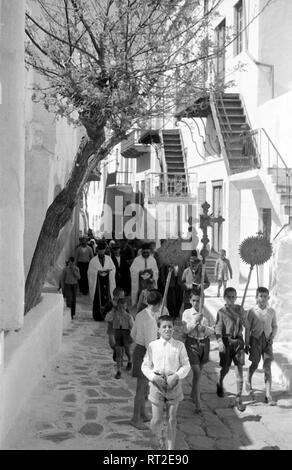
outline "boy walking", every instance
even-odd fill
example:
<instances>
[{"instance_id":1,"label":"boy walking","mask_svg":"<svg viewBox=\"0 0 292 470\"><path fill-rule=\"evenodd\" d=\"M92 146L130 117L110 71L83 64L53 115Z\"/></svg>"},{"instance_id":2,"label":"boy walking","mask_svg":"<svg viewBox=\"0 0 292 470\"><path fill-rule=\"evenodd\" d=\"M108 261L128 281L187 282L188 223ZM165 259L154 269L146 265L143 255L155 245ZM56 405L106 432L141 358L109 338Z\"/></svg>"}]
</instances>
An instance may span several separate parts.
<instances>
[{"instance_id":1,"label":"boy walking","mask_svg":"<svg viewBox=\"0 0 292 470\"><path fill-rule=\"evenodd\" d=\"M185 344L193 374L191 397L196 406L196 410L199 414L201 412L200 389L200 381L203 365L209 361L210 343L210 336L215 333L214 328L210 327L207 318L203 316L203 312L199 314L200 294L200 290L193 290L190 299L191 308L184 311L182 315L183 330L186 336Z\"/></svg>"},{"instance_id":2,"label":"boy walking","mask_svg":"<svg viewBox=\"0 0 292 470\"><path fill-rule=\"evenodd\" d=\"M117 379L121 379L121 372L123 356L123 352L124 350L128 360L126 370L131 370L132 365L131 358L131 354L130 347L132 340L130 334L131 329L133 325L133 319L131 315L127 312L126 306L127 300L124 298L119 298L116 303L112 310L108 313L106 317L106 321L112 322L114 333L116 354L117 370L115 377Z\"/></svg>"},{"instance_id":3,"label":"boy walking","mask_svg":"<svg viewBox=\"0 0 292 470\"><path fill-rule=\"evenodd\" d=\"M134 402L134 408L132 420L130 422L135 428L142 430L147 430L148 428L144 423L151 420L146 416L145 405L145 401L147 396L148 380L143 373L141 369L142 362L148 346L150 342L156 340L158 331L157 322L160 312L162 300L162 296L158 290L151 290L147 295L147 302L148 306L136 315L133 327L131 331L131 336L136 344L133 354L133 361L132 376L137 378L136 392Z\"/></svg>"},{"instance_id":4,"label":"boy walking","mask_svg":"<svg viewBox=\"0 0 292 470\"><path fill-rule=\"evenodd\" d=\"M76 310L76 304L77 286L80 279L80 273L79 268L75 265L75 261L74 257L70 257L67 263L65 268L63 270L60 282L63 295L66 301L66 305L71 309L71 319L73 320Z\"/></svg>"},{"instance_id":5,"label":"boy walking","mask_svg":"<svg viewBox=\"0 0 292 470\"><path fill-rule=\"evenodd\" d=\"M218 284L217 298L218 297L220 297L220 291L223 283L223 289L225 290L227 286L227 282L229 278L229 273L230 275L230 279L232 279L232 270L231 265L229 259L226 258L226 250L222 249L220 251L219 257L220 256L216 261L215 268L215 277Z\"/></svg>"},{"instance_id":6,"label":"boy walking","mask_svg":"<svg viewBox=\"0 0 292 470\"><path fill-rule=\"evenodd\" d=\"M248 378L246 382L246 391L252 393L252 377L257 368L262 357L263 361L264 375L265 385L265 402L274 407L276 404L271 395L271 386L272 382L271 367L271 363L273 359L273 340L277 332L277 323L275 310L268 305L269 297L269 290L264 287L258 287L256 291L256 306L249 310L247 316L247 323L245 337L245 351L249 355L249 359L251 362L248 373Z\"/></svg>"},{"instance_id":7,"label":"boy walking","mask_svg":"<svg viewBox=\"0 0 292 470\"><path fill-rule=\"evenodd\" d=\"M237 297L236 289L232 287L225 288L224 294L225 306L218 311L215 328L215 332L218 343L221 370L220 371L219 380L217 384L217 394L220 398L224 396L223 381L229 370L232 362L233 361L235 368L237 392L236 399L236 405L239 411L244 411L246 407L242 402L243 376L244 354L243 328L244 322L244 312L241 306L235 304Z\"/></svg>"},{"instance_id":8,"label":"boy walking","mask_svg":"<svg viewBox=\"0 0 292 470\"><path fill-rule=\"evenodd\" d=\"M113 308L117 306L117 303L120 298L125 298L125 293L123 289L116 287L113 291L113 299L108 301L105 305L104 309L105 319L108 325L107 328L107 333L108 337L109 345L113 352L113 360L116 361L115 337L115 331L114 333L112 314L108 315L112 310Z\"/></svg>"},{"instance_id":9,"label":"boy walking","mask_svg":"<svg viewBox=\"0 0 292 470\"><path fill-rule=\"evenodd\" d=\"M190 366L188 356L184 344L180 341L173 339L174 327L173 319L169 315L165 315L158 318L158 330L160 338L150 342L142 364L142 372L147 377L150 382L149 400L152 405L152 417L150 425L153 436L157 438L161 433L163 422L163 415L164 405L166 404L168 408L167 450L174 450L176 434L176 427L177 423L176 418L179 402L183 400L183 394L181 382L188 374L190 370Z\"/></svg>"}]
</instances>

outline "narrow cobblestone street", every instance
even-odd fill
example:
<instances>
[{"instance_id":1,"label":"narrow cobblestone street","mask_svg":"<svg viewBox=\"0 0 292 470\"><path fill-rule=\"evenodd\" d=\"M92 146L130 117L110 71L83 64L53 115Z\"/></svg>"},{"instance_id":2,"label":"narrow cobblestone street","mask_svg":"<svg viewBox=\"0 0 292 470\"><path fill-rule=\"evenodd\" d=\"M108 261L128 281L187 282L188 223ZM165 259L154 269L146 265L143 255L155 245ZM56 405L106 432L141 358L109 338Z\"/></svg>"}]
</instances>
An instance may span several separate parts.
<instances>
[{"instance_id":1,"label":"narrow cobblestone street","mask_svg":"<svg viewBox=\"0 0 292 470\"><path fill-rule=\"evenodd\" d=\"M91 317L91 307L88 297L78 297L77 317L64 332L62 349L43 376L19 418L17 426L9 433L7 450L138 450L150 450L150 431L140 431L128 424L132 414L136 380L124 369L120 380L114 379L115 369L107 339L105 323L95 323ZM194 407L189 398L191 379L191 373L184 381L185 400L179 405L176 450L209 450L292 449L292 397L275 386L273 388L273 395L278 401L278 406L272 407L264 404L264 387L262 370L257 371L254 383L256 390L256 402L252 402L244 392L244 401L248 407L242 414L233 407L235 387L235 376L233 367L225 380L226 397L218 398L216 394L216 381L218 369L218 356L217 343L213 341L211 347L211 360L205 367L202 382L202 396L203 412L200 416L194 412ZM176 338L180 338L180 325L176 324Z\"/></svg>"}]
</instances>

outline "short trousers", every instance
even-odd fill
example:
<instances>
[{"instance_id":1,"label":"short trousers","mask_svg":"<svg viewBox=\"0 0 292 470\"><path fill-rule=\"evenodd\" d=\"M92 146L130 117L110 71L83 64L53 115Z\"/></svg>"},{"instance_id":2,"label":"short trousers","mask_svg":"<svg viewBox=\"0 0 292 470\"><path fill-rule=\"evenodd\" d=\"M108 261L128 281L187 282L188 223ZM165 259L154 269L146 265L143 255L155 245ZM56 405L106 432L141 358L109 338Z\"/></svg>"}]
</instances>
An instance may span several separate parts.
<instances>
[{"instance_id":1,"label":"short trousers","mask_svg":"<svg viewBox=\"0 0 292 470\"><path fill-rule=\"evenodd\" d=\"M225 346L225 353L219 353L220 361L220 366L223 368L229 368L232 362L233 361L236 366L244 365L245 361L244 344L243 339L239 337L235 339L223 337L223 342Z\"/></svg>"},{"instance_id":2,"label":"short trousers","mask_svg":"<svg viewBox=\"0 0 292 470\"><path fill-rule=\"evenodd\" d=\"M148 398L151 403L155 405L159 405L161 403L166 403L170 405L172 405L179 402L183 400L183 397L184 399L181 383L180 381L172 390L164 392L162 392L152 383L150 383L150 386Z\"/></svg>"},{"instance_id":3,"label":"short trousers","mask_svg":"<svg viewBox=\"0 0 292 470\"><path fill-rule=\"evenodd\" d=\"M143 373L141 369L142 363L146 352L146 348L144 346L137 344L134 349L132 357L132 376L138 378L138 377L142 377L146 378Z\"/></svg>"},{"instance_id":4,"label":"short trousers","mask_svg":"<svg viewBox=\"0 0 292 470\"><path fill-rule=\"evenodd\" d=\"M272 344L268 342L266 338L264 333L262 333L262 335L258 338L251 336L250 339L250 349L249 360L253 363L258 365L261 359L262 357L263 361L268 360L273 361L274 358L273 353L273 348Z\"/></svg>"},{"instance_id":5,"label":"short trousers","mask_svg":"<svg viewBox=\"0 0 292 470\"><path fill-rule=\"evenodd\" d=\"M116 346L125 347L129 346L133 341L130 335L130 330L126 329L114 329L115 343Z\"/></svg>"},{"instance_id":6,"label":"short trousers","mask_svg":"<svg viewBox=\"0 0 292 470\"><path fill-rule=\"evenodd\" d=\"M114 335L114 329L112 325L113 324L108 323L107 330L107 334L110 335Z\"/></svg>"},{"instance_id":7,"label":"short trousers","mask_svg":"<svg viewBox=\"0 0 292 470\"><path fill-rule=\"evenodd\" d=\"M187 337L185 341L185 345L189 359L190 365L202 365L208 362L209 360L210 344L210 340L209 338L205 338L204 340L199 341L195 338Z\"/></svg>"}]
</instances>

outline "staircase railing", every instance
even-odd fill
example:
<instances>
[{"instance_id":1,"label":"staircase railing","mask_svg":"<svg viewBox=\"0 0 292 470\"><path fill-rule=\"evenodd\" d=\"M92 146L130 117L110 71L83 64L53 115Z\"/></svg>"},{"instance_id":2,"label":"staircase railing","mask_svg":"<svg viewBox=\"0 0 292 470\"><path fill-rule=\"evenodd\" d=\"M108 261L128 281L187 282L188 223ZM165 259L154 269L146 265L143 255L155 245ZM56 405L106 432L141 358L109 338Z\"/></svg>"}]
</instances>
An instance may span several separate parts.
<instances>
[{"instance_id":1,"label":"staircase railing","mask_svg":"<svg viewBox=\"0 0 292 470\"><path fill-rule=\"evenodd\" d=\"M287 165L277 148L269 136L264 128L247 131L250 137L250 141L255 152L254 158L255 166L269 169L270 172L274 175L276 184L279 187L283 187L283 191L288 197L288 204L287 202L288 209L289 221L291 216L291 204L290 199L291 193L292 171Z\"/></svg>"},{"instance_id":2,"label":"staircase railing","mask_svg":"<svg viewBox=\"0 0 292 470\"><path fill-rule=\"evenodd\" d=\"M228 174L230 174L229 156L229 151L226 146L225 142L223 138L222 129L222 124L219 120L219 113L217 101L217 96L214 92L210 92L210 104L215 127L217 134L221 150L225 163ZM224 106L224 111L227 117L227 135L230 136L231 128L228 117ZM222 95L221 98L222 100Z\"/></svg>"},{"instance_id":3,"label":"staircase railing","mask_svg":"<svg viewBox=\"0 0 292 470\"><path fill-rule=\"evenodd\" d=\"M159 134L161 145L160 151L161 155L161 164L163 173L164 183L164 187L167 188L167 167L165 154L164 147L163 133L162 130L159 130Z\"/></svg>"},{"instance_id":4,"label":"staircase railing","mask_svg":"<svg viewBox=\"0 0 292 470\"><path fill-rule=\"evenodd\" d=\"M186 177L187 186L187 190L191 190L190 189L191 184L190 179L187 162L184 146L183 148L183 138L182 133L180 128L178 128L180 140L181 149L183 158L184 169Z\"/></svg>"}]
</instances>

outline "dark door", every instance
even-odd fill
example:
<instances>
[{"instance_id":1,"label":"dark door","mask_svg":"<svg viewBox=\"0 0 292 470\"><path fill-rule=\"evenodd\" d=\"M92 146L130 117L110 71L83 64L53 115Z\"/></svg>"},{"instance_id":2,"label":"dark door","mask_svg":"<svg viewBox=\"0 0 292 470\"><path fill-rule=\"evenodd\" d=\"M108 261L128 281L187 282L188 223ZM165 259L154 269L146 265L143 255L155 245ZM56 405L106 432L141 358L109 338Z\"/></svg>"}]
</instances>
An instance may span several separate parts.
<instances>
[{"instance_id":1,"label":"dark door","mask_svg":"<svg viewBox=\"0 0 292 470\"><path fill-rule=\"evenodd\" d=\"M222 182L213 183L213 215L216 219L216 217L222 216L223 204L223 193ZM213 225L212 248L215 252L219 252L220 249L222 249L222 223L215 222Z\"/></svg>"}]
</instances>

